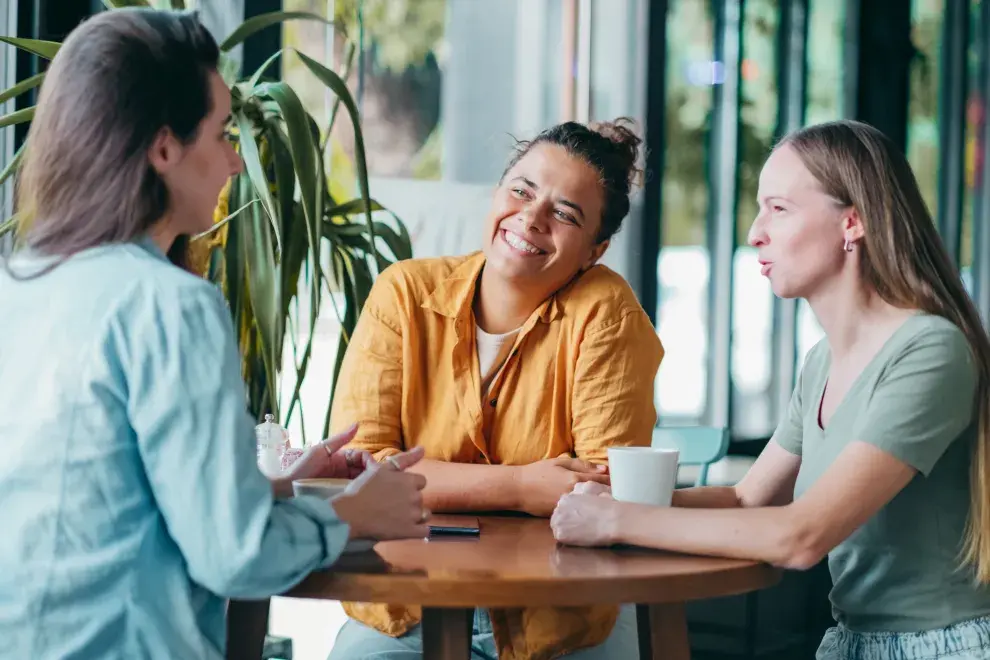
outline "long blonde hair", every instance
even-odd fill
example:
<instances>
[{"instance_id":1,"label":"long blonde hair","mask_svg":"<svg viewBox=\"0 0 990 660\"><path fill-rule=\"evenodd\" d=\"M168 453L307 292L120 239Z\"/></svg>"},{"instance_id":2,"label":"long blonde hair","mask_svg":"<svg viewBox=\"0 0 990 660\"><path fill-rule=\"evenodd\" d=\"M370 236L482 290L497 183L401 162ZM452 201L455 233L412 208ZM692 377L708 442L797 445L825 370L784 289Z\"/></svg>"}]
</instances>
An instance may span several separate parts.
<instances>
[{"instance_id":1,"label":"long blonde hair","mask_svg":"<svg viewBox=\"0 0 990 660\"><path fill-rule=\"evenodd\" d=\"M778 146L786 144L794 150L828 195L858 211L866 233L858 253L860 270L867 282L885 302L900 308L917 309L950 320L965 334L979 370L976 405L978 417L978 435L973 451L970 480L971 505L961 555L963 561L973 567L978 583L990 583L990 387L990 341L979 314L947 252L934 225L909 164L901 151L879 130L859 122L844 120L810 126L785 137Z\"/></svg>"}]
</instances>

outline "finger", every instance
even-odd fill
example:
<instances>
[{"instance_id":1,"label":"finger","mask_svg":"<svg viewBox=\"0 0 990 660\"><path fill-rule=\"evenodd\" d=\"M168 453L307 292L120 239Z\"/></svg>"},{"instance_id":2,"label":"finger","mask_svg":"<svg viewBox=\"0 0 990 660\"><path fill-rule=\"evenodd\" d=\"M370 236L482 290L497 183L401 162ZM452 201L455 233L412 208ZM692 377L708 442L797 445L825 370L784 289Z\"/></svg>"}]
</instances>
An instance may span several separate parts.
<instances>
[{"instance_id":1,"label":"finger","mask_svg":"<svg viewBox=\"0 0 990 660\"><path fill-rule=\"evenodd\" d=\"M427 484L426 476L420 474L414 473L406 473L406 477L410 478L412 484L417 491L422 491Z\"/></svg>"},{"instance_id":2,"label":"finger","mask_svg":"<svg viewBox=\"0 0 990 660\"><path fill-rule=\"evenodd\" d=\"M594 494L600 492L605 486L594 481L578 481L572 489L572 493L585 494Z\"/></svg>"},{"instance_id":3,"label":"finger","mask_svg":"<svg viewBox=\"0 0 990 660\"><path fill-rule=\"evenodd\" d=\"M332 453L338 451L355 437L359 425L355 423L344 431L325 440L322 444L328 453Z\"/></svg>"},{"instance_id":4,"label":"finger","mask_svg":"<svg viewBox=\"0 0 990 660\"><path fill-rule=\"evenodd\" d=\"M366 469L372 465L378 464L370 452L363 450L359 450L358 456L353 462L365 469Z\"/></svg>"},{"instance_id":5,"label":"finger","mask_svg":"<svg viewBox=\"0 0 990 660\"><path fill-rule=\"evenodd\" d=\"M610 476L606 474L578 474L577 479L582 482L589 482L587 481L595 482L599 484L608 485L610 484Z\"/></svg>"},{"instance_id":6,"label":"finger","mask_svg":"<svg viewBox=\"0 0 990 660\"><path fill-rule=\"evenodd\" d=\"M405 470L414 465L422 459L425 454L425 450L421 447L416 447L409 451L395 455L391 457L395 461L392 461L395 466L401 470Z\"/></svg>"},{"instance_id":7,"label":"finger","mask_svg":"<svg viewBox=\"0 0 990 660\"><path fill-rule=\"evenodd\" d=\"M572 471L580 473L599 473L603 472L602 467L576 458L570 458L563 461L561 461L562 466Z\"/></svg>"}]
</instances>

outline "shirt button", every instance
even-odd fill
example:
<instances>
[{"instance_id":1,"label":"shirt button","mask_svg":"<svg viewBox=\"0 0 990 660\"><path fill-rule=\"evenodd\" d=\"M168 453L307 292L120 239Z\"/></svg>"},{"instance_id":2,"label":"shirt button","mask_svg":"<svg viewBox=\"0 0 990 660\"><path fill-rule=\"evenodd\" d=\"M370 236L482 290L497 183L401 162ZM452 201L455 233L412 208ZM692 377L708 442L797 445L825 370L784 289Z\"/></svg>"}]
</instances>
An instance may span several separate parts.
<instances>
[{"instance_id":1,"label":"shirt button","mask_svg":"<svg viewBox=\"0 0 990 660\"><path fill-rule=\"evenodd\" d=\"M497 403L497 399L492 399L490 402L490 406L493 407L495 407Z\"/></svg>"}]
</instances>

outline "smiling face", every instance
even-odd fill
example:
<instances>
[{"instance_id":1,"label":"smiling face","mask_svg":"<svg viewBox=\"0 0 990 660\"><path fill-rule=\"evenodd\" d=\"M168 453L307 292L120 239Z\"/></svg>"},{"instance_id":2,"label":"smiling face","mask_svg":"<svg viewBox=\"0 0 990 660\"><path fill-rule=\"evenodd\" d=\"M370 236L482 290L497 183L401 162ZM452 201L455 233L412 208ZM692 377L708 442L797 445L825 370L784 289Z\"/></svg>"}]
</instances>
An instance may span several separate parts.
<instances>
[{"instance_id":1,"label":"smiling face","mask_svg":"<svg viewBox=\"0 0 990 660\"><path fill-rule=\"evenodd\" d=\"M759 212L749 232L748 244L757 248L763 274L769 278L773 292L783 298L810 297L834 278L851 262L850 253L842 248L847 239L853 246L863 237L863 228L855 208L840 205L838 201L823 192L820 185L793 149L785 144L775 150L768 159L760 175L758 196Z\"/></svg>"},{"instance_id":2,"label":"smiling face","mask_svg":"<svg viewBox=\"0 0 990 660\"><path fill-rule=\"evenodd\" d=\"M492 208L486 222L485 244L486 268L506 280L531 289L538 286L548 296L568 283L575 275L594 264L605 251L608 242L597 242L602 217L603 193L598 174L593 167L581 159L571 155L562 147L546 143L535 145L506 172L494 195Z\"/></svg>"}]
</instances>

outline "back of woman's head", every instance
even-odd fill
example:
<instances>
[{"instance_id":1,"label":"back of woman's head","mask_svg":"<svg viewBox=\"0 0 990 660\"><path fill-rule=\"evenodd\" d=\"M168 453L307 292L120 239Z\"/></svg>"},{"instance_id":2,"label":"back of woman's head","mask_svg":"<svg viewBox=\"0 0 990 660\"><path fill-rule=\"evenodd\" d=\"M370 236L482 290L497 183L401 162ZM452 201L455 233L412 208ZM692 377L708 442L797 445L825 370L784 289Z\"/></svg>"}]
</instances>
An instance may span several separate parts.
<instances>
[{"instance_id":1,"label":"back of woman's head","mask_svg":"<svg viewBox=\"0 0 990 660\"><path fill-rule=\"evenodd\" d=\"M68 36L49 68L40 92L36 114L30 127L24 162L18 181L19 241L42 254L68 256L95 245L132 240L147 230L169 208L167 188L148 162L148 151L158 133L167 127L183 144L193 140L211 105L209 74L218 66L219 51L215 41L193 13L131 9L107 11L88 19Z\"/></svg>"},{"instance_id":2,"label":"back of woman's head","mask_svg":"<svg viewBox=\"0 0 990 660\"><path fill-rule=\"evenodd\" d=\"M582 159L598 172L603 194L601 226L597 238L599 243L610 239L620 228L623 220L629 211L632 185L636 182L642 172L637 166L642 139L634 132L632 120L620 118L612 122L597 122L587 125L574 122L565 122L546 129L531 140L518 142L516 152L506 168L507 173L532 148L541 144L549 144L561 147L571 155Z\"/></svg>"},{"instance_id":3,"label":"back of woman's head","mask_svg":"<svg viewBox=\"0 0 990 660\"><path fill-rule=\"evenodd\" d=\"M855 208L863 225L864 233L858 253L860 271L866 282L882 299L896 307L920 310L949 319L966 335L981 375L975 410L979 420L979 438L974 450L970 523L964 548L965 559L975 566L978 578L985 583L990 582L990 342L977 310L966 291L959 273L945 249L926 206L910 166L902 152L881 131L862 123L844 120L804 128L784 138L781 143L793 148L826 193L843 205Z\"/></svg>"}]
</instances>

